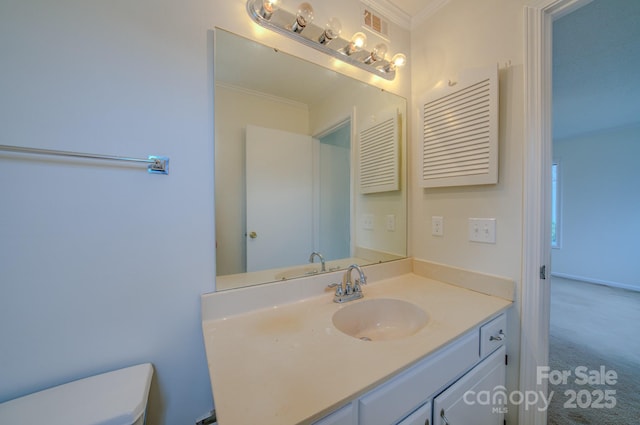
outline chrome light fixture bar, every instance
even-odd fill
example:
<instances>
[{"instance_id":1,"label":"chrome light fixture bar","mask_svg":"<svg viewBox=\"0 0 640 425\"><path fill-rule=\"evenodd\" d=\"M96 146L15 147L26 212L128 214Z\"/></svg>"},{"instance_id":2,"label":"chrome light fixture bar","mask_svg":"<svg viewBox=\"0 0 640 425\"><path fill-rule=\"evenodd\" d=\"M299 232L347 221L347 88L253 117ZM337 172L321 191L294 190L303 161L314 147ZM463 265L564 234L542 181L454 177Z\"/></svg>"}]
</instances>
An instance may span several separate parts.
<instances>
[{"instance_id":1,"label":"chrome light fixture bar","mask_svg":"<svg viewBox=\"0 0 640 425\"><path fill-rule=\"evenodd\" d=\"M324 28L312 23L313 11L309 3L302 3L298 12L294 14L277 7L277 0L248 0L246 5L248 14L255 22L263 27L293 39L342 61L372 73L387 80L393 80L396 75L396 68L403 65L406 61L406 56L399 54L404 60L397 62L388 60L383 56L386 51L386 45L382 50L378 44L373 51L368 51L360 46L355 47L353 39L349 40L340 37L340 22L334 17Z\"/></svg>"}]
</instances>

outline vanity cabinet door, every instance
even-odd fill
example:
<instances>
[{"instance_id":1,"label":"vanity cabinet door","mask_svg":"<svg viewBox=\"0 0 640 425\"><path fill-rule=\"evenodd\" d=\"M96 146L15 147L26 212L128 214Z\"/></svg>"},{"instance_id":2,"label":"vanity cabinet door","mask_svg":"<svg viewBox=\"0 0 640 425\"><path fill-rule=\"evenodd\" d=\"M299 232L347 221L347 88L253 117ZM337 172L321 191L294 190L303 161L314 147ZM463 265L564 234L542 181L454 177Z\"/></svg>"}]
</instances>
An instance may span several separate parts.
<instances>
[{"instance_id":1,"label":"vanity cabinet door","mask_svg":"<svg viewBox=\"0 0 640 425\"><path fill-rule=\"evenodd\" d=\"M476 364L479 359L479 332L476 330L466 335L412 367L386 382L359 399L358 425L388 425L395 424L424 403L432 398L435 393Z\"/></svg>"},{"instance_id":2,"label":"vanity cabinet door","mask_svg":"<svg viewBox=\"0 0 640 425\"><path fill-rule=\"evenodd\" d=\"M312 425L353 425L353 407L351 403L350 403L316 422Z\"/></svg>"},{"instance_id":3,"label":"vanity cabinet door","mask_svg":"<svg viewBox=\"0 0 640 425\"><path fill-rule=\"evenodd\" d=\"M432 406L431 403L426 403L406 418L396 425L430 425L431 411Z\"/></svg>"},{"instance_id":4,"label":"vanity cabinet door","mask_svg":"<svg viewBox=\"0 0 640 425\"><path fill-rule=\"evenodd\" d=\"M433 425L460 425L471 424L494 425L503 425L507 394L505 388L505 348L501 347L442 393L434 399Z\"/></svg>"}]
</instances>

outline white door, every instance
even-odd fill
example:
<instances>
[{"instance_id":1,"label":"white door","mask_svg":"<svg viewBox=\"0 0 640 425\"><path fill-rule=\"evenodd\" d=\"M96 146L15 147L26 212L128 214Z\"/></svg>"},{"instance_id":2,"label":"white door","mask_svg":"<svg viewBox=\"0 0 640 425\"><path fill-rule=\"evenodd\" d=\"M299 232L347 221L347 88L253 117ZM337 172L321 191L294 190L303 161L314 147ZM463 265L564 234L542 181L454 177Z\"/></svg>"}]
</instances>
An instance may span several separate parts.
<instances>
[{"instance_id":1,"label":"white door","mask_svg":"<svg viewBox=\"0 0 640 425\"><path fill-rule=\"evenodd\" d=\"M247 272L306 263L313 249L313 161L312 138L308 136L255 126L246 126L246 221Z\"/></svg>"}]
</instances>

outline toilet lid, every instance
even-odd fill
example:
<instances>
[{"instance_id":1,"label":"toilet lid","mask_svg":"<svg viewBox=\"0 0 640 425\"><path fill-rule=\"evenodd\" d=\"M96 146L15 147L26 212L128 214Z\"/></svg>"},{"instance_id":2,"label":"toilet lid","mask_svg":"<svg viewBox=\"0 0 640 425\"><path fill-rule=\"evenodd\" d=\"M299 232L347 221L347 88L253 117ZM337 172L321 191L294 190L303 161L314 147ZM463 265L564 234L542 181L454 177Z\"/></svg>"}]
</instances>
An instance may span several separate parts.
<instances>
[{"instance_id":1,"label":"toilet lid","mask_svg":"<svg viewBox=\"0 0 640 425\"><path fill-rule=\"evenodd\" d=\"M145 412L153 370L152 364L147 363L89 377L51 388L0 404L0 424L23 425L41 423L49 425L131 425Z\"/></svg>"}]
</instances>

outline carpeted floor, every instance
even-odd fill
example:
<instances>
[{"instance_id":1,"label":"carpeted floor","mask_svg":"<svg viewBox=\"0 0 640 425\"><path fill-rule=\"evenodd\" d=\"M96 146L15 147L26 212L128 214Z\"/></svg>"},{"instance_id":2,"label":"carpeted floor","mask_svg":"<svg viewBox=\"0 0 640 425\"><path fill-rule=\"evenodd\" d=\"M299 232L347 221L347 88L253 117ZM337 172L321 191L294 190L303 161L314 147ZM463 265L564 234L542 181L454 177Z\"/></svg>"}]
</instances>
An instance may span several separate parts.
<instances>
[{"instance_id":1,"label":"carpeted floor","mask_svg":"<svg viewBox=\"0 0 640 425\"><path fill-rule=\"evenodd\" d=\"M594 424L603 425L640 425L640 292L634 292L553 277L551 291L550 370L555 371L568 371L572 374L566 378L566 382L548 386L554 392L548 413L548 425ZM603 366L610 374L614 372L618 375L615 384L609 385L597 379ZM590 383L582 383L581 376L576 376L576 368L581 367L592 378Z\"/></svg>"}]
</instances>

